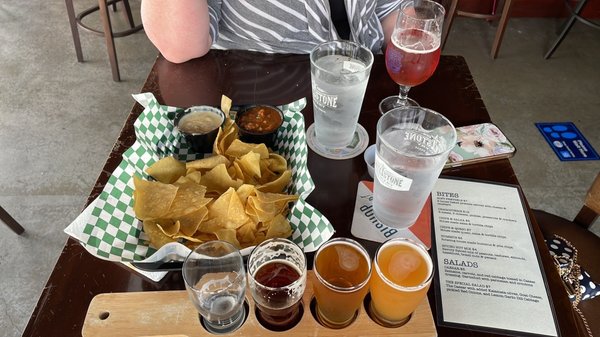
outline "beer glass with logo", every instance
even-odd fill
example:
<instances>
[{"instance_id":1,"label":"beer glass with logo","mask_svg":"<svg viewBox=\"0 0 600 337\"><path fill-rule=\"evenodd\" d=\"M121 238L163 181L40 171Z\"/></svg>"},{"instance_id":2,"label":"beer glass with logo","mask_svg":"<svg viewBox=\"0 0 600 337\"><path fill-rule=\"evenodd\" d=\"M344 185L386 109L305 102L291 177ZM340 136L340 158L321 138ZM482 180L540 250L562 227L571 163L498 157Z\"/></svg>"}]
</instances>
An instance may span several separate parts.
<instances>
[{"instance_id":1,"label":"beer glass with logo","mask_svg":"<svg viewBox=\"0 0 600 337\"><path fill-rule=\"evenodd\" d=\"M301 248L290 240L279 238L274 238L265 241L255 247L248 259L248 269L250 290L257 309L256 313L257 318L262 325L271 330L278 331L284 331L290 329L300 321L302 313L301 301L306 285L307 268L305 255Z\"/></svg>"},{"instance_id":2,"label":"beer glass with logo","mask_svg":"<svg viewBox=\"0 0 600 337\"><path fill-rule=\"evenodd\" d=\"M451 122L444 116L432 110L416 106L407 106L393 109L381 116L377 124L377 130L374 186L373 197L373 208L375 215L380 222L392 228L406 228L415 223L450 153L456 142L456 131Z\"/></svg>"},{"instance_id":3,"label":"beer glass with logo","mask_svg":"<svg viewBox=\"0 0 600 337\"><path fill-rule=\"evenodd\" d=\"M357 123L359 116L373 61L373 55L370 50L350 41L339 40L326 42L315 47L310 53L314 119L314 123L307 131L307 142L314 151L323 156L334 159L346 159L360 154L368 144L368 133Z\"/></svg>"},{"instance_id":4,"label":"beer glass with logo","mask_svg":"<svg viewBox=\"0 0 600 337\"><path fill-rule=\"evenodd\" d=\"M371 260L365 248L354 240L347 238L335 238L323 244L315 254L313 270L316 278L313 287L316 300L316 315L322 325L332 328L342 328L348 326L355 318L366 294L369 289L368 285L371 272Z\"/></svg>"},{"instance_id":5,"label":"beer glass with logo","mask_svg":"<svg viewBox=\"0 0 600 337\"><path fill-rule=\"evenodd\" d=\"M426 249L421 245L409 239L397 238L386 241L377 251L374 261L374 270L370 284L371 300L369 310L373 319L379 324L386 327L396 327L404 325L409 320L412 313L425 298L433 276L433 263Z\"/></svg>"},{"instance_id":6,"label":"beer glass with logo","mask_svg":"<svg viewBox=\"0 0 600 337\"><path fill-rule=\"evenodd\" d=\"M219 334L234 331L242 325L245 315L245 310L243 305L246 286L246 274L242 257L238 249L226 241L210 241L200 245L188 255L183 264L182 273L188 295L203 318L205 328L212 333Z\"/></svg>"}]
</instances>

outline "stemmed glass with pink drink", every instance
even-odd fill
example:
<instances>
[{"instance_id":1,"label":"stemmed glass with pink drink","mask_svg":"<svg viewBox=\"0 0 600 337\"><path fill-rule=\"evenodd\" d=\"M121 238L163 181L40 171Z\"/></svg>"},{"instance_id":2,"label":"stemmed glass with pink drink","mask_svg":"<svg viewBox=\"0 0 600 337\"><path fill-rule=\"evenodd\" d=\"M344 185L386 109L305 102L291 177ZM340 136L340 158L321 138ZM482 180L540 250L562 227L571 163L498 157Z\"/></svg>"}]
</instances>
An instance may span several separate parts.
<instances>
[{"instance_id":1,"label":"stemmed glass with pink drink","mask_svg":"<svg viewBox=\"0 0 600 337\"><path fill-rule=\"evenodd\" d=\"M426 81L433 73L438 65L441 51L440 44L445 10L443 6L435 1L425 0L405 0L400 7L394 30L390 41L387 46L385 55L386 67L389 75L400 87L399 95L385 98L380 104L380 111L384 113L394 108L409 105L418 106L417 102L407 97L409 89Z\"/></svg>"}]
</instances>

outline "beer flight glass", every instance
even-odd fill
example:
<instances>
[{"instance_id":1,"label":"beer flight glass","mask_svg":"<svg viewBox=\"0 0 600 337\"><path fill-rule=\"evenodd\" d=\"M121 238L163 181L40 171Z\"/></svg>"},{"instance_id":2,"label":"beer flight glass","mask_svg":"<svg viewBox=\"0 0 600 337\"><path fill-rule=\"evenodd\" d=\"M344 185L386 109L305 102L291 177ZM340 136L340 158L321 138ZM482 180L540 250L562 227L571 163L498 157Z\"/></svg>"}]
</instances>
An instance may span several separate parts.
<instances>
[{"instance_id":1,"label":"beer flight glass","mask_svg":"<svg viewBox=\"0 0 600 337\"><path fill-rule=\"evenodd\" d=\"M407 97L411 87L418 85L426 81L433 73L438 65L441 51L440 46L445 10L441 4L428 0L405 0L401 5L392 35L391 40L387 45L385 56L386 68L390 76L399 86L399 96L388 96L380 102L379 109L382 114L396 107L411 105L418 106L417 102Z\"/></svg>"},{"instance_id":2,"label":"beer flight glass","mask_svg":"<svg viewBox=\"0 0 600 337\"><path fill-rule=\"evenodd\" d=\"M271 330L278 331L284 331L290 329L300 321L303 311L301 304L306 284L307 270L306 258L302 249L290 240L279 238L274 238L262 242L254 248L248 259L248 274L250 291L256 306L256 317L262 325Z\"/></svg>"},{"instance_id":3,"label":"beer flight glass","mask_svg":"<svg viewBox=\"0 0 600 337\"><path fill-rule=\"evenodd\" d=\"M240 327L244 321L245 313L244 302L246 286L246 274L242 257L238 249L229 243L222 241L210 241L200 245L188 255L183 264L182 273L188 295L203 319L204 326L210 333L221 334L233 331Z\"/></svg>"},{"instance_id":4,"label":"beer flight glass","mask_svg":"<svg viewBox=\"0 0 600 337\"><path fill-rule=\"evenodd\" d=\"M371 299L369 307L370 316L379 324L386 327L398 327L406 324L414 311L425 298L433 277L433 262L425 247L409 239L396 238L386 241L377 250L374 260L374 270L370 283L370 289Z\"/></svg>"},{"instance_id":5,"label":"beer flight glass","mask_svg":"<svg viewBox=\"0 0 600 337\"><path fill-rule=\"evenodd\" d=\"M356 317L364 298L369 290L369 279L371 275L371 260L368 253L363 246L354 240L346 238L335 238L324 243L315 254L313 270L316 278L313 287L316 303L316 316L320 323L327 327L336 329L343 328L351 324Z\"/></svg>"}]
</instances>

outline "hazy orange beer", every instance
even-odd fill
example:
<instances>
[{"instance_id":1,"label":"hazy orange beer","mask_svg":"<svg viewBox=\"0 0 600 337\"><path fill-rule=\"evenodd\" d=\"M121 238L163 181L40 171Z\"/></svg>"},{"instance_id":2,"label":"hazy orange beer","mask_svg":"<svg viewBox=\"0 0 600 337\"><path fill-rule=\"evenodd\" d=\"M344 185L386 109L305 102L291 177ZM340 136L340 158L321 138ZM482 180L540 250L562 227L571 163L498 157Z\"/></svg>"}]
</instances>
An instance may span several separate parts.
<instances>
[{"instance_id":1,"label":"hazy orange beer","mask_svg":"<svg viewBox=\"0 0 600 337\"><path fill-rule=\"evenodd\" d=\"M313 287L316 299L316 307L317 317L322 324L331 328L342 328L348 325L353 321L364 298L369 289L368 285L371 272L371 260L366 250L356 241L346 238L336 238L327 242L320 247L315 256L313 269L317 280Z\"/></svg>"},{"instance_id":2,"label":"hazy orange beer","mask_svg":"<svg viewBox=\"0 0 600 337\"><path fill-rule=\"evenodd\" d=\"M389 327L396 327L405 324L409 319L411 314L426 296L433 276L433 263L425 247L409 239L398 238L386 241L377 251L374 261L374 272L370 283L371 301L369 309L374 320L381 325Z\"/></svg>"}]
</instances>

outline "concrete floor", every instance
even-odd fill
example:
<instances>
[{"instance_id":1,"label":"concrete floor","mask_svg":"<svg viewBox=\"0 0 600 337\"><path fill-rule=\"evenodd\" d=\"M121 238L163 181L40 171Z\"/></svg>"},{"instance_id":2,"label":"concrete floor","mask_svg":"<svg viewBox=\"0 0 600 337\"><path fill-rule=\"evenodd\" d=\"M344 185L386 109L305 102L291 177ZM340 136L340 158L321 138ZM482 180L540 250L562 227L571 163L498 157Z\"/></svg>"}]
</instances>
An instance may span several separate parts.
<instances>
[{"instance_id":1,"label":"concrete floor","mask_svg":"<svg viewBox=\"0 0 600 337\"><path fill-rule=\"evenodd\" d=\"M103 39L87 33L81 34L85 63L77 63L63 1L22 1L8 0L0 3L0 141L0 204L28 230L23 236L17 236L0 224L0 332L7 337L21 335L66 239L62 231L79 213L133 104L130 94L139 92L157 53L142 32L116 41L123 82L112 82ZM572 219L581 206L585 192L600 169L600 161L576 162L560 162L535 128L534 122L573 121L595 148L600 151L600 65L600 33L578 23L551 60L544 60L543 55L556 37L555 33L561 19L511 19L497 60L488 57L495 28L483 21L458 17L452 30L444 53L465 56L493 121L503 129L519 150L511 161L530 205ZM88 8L95 0L76 1L76 9ZM600 234L600 224L596 223L593 230ZM134 7L139 7L139 1L132 1Z\"/></svg>"}]
</instances>

